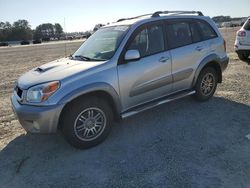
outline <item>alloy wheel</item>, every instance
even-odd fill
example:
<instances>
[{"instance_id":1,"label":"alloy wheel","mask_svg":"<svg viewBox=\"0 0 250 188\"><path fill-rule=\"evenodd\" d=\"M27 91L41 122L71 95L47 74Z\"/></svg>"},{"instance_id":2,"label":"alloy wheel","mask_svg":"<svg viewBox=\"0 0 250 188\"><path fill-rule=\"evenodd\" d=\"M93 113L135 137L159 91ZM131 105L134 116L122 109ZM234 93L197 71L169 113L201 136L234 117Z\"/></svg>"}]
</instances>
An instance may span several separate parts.
<instances>
[{"instance_id":1,"label":"alloy wheel","mask_svg":"<svg viewBox=\"0 0 250 188\"><path fill-rule=\"evenodd\" d=\"M215 79L213 74L212 73L209 73L205 74L201 82L201 91L203 95L207 96L211 94L212 93L215 86Z\"/></svg>"},{"instance_id":2,"label":"alloy wheel","mask_svg":"<svg viewBox=\"0 0 250 188\"><path fill-rule=\"evenodd\" d=\"M86 141L90 141L96 139L104 130L107 122L106 117L104 113L101 109L93 107L89 108L88 108L82 111L77 117L74 124L74 131L76 136L81 140Z\"/></svg>"}]
</instances>

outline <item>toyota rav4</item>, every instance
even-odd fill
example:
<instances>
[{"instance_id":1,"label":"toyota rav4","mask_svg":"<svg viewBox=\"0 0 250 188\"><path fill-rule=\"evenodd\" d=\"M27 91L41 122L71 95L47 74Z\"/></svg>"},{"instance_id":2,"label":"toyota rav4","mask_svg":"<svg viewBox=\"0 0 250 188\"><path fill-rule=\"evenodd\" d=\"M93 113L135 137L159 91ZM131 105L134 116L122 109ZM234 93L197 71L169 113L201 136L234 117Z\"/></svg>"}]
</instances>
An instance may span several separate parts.
<instances>
[{"instance_id":1,"label":"toyota rav4","mask_svg":"<svg viewBox=\"0 0 250 188\"><path fill-rule=\"evenodd\" d=\"M203 16L202 12L190 11L160 11L155 13L129 18L120 19L116 22L101 28L85 41L75 53L69 57L63 58L38 67L21 76L18 80L11 98L13 109L20 123L27 132L36 133L53 133L60 129L67 140L74 146L78 148L86 148L94 146L103 141L107 136L111 129L113 121L125 118L167 102L187 96L192 95L199 101L205 101L211 98L216 90L217 84L222 82L222 72L226 69L229 60L225 48L225 42L213 21L208 17Z\"/></svg>"}]
</instances>

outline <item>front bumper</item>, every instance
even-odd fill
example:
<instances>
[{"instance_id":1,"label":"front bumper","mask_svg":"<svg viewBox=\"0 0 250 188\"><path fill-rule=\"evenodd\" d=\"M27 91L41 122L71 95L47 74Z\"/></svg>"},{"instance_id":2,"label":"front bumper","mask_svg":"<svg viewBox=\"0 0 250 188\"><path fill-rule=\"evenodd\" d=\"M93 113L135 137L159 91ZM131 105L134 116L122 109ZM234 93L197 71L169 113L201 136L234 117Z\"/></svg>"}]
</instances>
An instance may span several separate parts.
<instances>
[{"instance_id":1,"label":"front bumper","mask_svg":"<svg viewBox=\"0 0 250 188\"><path fill-rule=\"evenodd\" d=\"M59 117L63 107L63 105L43 106L34 106L22 104L19 103L14 93L11 97L12 107L14 112L18 119L20 123L27 132L36 133L52 133L56 132L58 123L59 121Z\"/></svg>"}]
</instances>

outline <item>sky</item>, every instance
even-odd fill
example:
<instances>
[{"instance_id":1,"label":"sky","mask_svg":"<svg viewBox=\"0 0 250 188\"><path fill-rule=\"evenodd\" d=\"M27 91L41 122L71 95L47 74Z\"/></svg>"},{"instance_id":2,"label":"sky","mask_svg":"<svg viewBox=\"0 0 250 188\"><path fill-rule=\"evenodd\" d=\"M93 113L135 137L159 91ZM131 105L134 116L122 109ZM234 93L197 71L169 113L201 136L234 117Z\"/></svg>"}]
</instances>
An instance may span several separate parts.
<instances>
[{"instance_id":1,"label":"sky","mask_svg":"<svg viewBox=\"0 0 250 188\"><path fill-rule=\"evenodd\" d=\"M196 10L202 11L204 15L212 17L215 16L222 15L234 17L245 17L250 16L249 6L250 8L250 0L239 0L241 1L233 0L125 0L121 1L117 0L92 0L88 1L84 0L38 0L40 1L32 0L0 0L0 21L13 23L19 19L26 19L30 24L32 29L35 29L39 24L46 23L60 23L66 32L68 32L92 30L97 23L102 23L104 24L113 22L121 18L131 17L143 14L150 13L161 10Z\"/></svg>"}]
</instances>

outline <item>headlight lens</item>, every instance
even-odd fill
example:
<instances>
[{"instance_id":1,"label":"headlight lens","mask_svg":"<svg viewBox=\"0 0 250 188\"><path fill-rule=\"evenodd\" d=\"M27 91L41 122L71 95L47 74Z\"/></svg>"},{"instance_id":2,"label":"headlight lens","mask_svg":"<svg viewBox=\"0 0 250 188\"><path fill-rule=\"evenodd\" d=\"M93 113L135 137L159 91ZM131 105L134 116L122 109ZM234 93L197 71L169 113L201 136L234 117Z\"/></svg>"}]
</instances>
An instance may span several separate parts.
<instances>
[{"instance_id":1,"label":"headlight lens","mask_svg":"<svg viewBox=\"0 0 250 188\"><path fill-rule=\"evenodd\" d=\"M45 101L54 93L58 90L60 86L60 82L58 81L54 81L52 82L46 83L34 86L29 89L28 88L26 100L29 102L33 102L37 103Z\"/></svg>"}]
</instances>

